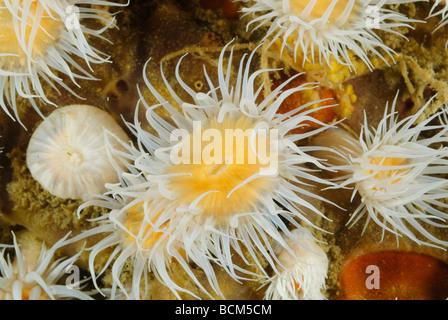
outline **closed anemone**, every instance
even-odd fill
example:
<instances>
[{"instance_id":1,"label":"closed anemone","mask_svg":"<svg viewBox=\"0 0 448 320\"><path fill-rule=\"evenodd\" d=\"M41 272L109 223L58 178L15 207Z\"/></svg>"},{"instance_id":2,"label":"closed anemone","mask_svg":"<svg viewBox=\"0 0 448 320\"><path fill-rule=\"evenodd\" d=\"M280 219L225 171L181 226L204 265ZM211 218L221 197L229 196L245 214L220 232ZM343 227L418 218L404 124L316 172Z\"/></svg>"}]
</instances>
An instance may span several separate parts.
<instances>
[{"instance_id":1,"label":"closed anemone","mask_svg":"<svg viewBox=\"0 0 448 320\"><path fill-rule=\"evenodd\" d=\"M54 0L0 0L0 105L9 116L20 121L16 101L19 96L28 100L35 110L40 113L36 99L40 99L49 104L54 104L47 97L48 89L58 90L56 84L76 96L75 92L63 81L62 76L66 77L76 84L76 79L96 79L76 61L84 61L92 72L91 64L100 64L109 61L109 57L89 44L90 38L95 37L105 39L102 34L109 28L114 25L114 17L105 11L89 7L100 3L106 6L122 6L124 5L106 1ZM99 29L92 29L84 25L86 20L95 20L99 22ZM49 84L47 89L44 84Z\"/></svg>"},{"instance_id":2,"label":"closed anemone","mask_svg":"<svg viewBox=\"0 0 448 320\"><path fill-rule=\"evenodd\" d=\"M139 142L130 147L127 155L121 153L122 157L130 161L128 172L123 173L121 183L113 187L104 202L91 202L96 205L116 209L116 205L107 205L118 199L133 197L132 203L138 203L152 197L155 191L162 195L165 209L158 212L158 216L150 220L154 226L164 225L163 230L169 240L163 245L166 252L176 252L180 244L186 258L203 270L212 288L218 293L216 274L210 266L211 261L223 268L235 279L252 279L256 277L268 277L263 260L275 270L277 257L273 253L272 242L276 241L280 246L287 247L286 239L291 236L288 226L299 226L301 222L320 228L312 222L318 217L326 218L311 202L328 200L310 191L314 184L331 184L315 176L314 171L326 168L316 159L307 153L311 150L305 146L299 147L296 143L324 130L330 126L315 120L311 115L316 109L307 109L314 101L283 114L277 112L284 99L295 92L316 87L313 83L280 92L288 82L274 89L268 97L262 97L262 87L255 84L259 75L269 70L260 70L254 73L249 70L256 51L249 56L243 56L235 74L232 70L233 51L227 44L221 52L218 60L217 84L205 73L210 91L206 93L196 92L183 81L180 75L180 60L174 73L179 84L190 97L189 101L183 101L169 84L162 71L162 78L172 98L170 103L153 87L145 75L144 80L150 91L159 103L154 105L148 105L142 96L141 103L145 108L149 129L145 130L138 118L130 127ZM322 127L300 134L289 133L298 126L306 125L309 121L317 123ZM239 143L230 144L223 136L226 132L246 134ZM145 212L151 212L147 206L152 206L146 200L143 204ZM234 264L235 255L242 261L243 265ZM202 143L196 144L199 133L199 140L204 139ZM166 118L161 118L160 113L167 114ZM255 133L261 133L258 140ZM228 53L228 63L224 63Z\"/></svg>"},{"instance_id":3,"label":"closed anemone","mask_svg":"<svg viewBox=\"0 0 448 320\"><path fill-rule=\"evenodd\" d=\"M88 200L95 194L101 194L106 191L105 184L118 182L118 178L116 172L106 148L104 130L112 132L126 142L128 137L124 131L107 112L96 107L87 105L70 105L56 109L35 129L28 145L26 157L27 165L33 178L46 190L53 195L65 199Z\"/></svg>"},{"instance_id":4,"label":"closed anemone","mask_svg":"<svg viewBox=\"0 0 448 320\"><path fill-rule=\"evenodd\" d=\"M325 282L327 277L328 267L328 259L326 254L323 249L319 246L309 231L305 229L296 229L291 231L294 237L288 240L288 245L292 250L285 250L285 248L279 248L278 256L281 264L279 268L282 272L273 276L268 282L269 285L265 294L265 299L270 300L324 300L325 296L321 293L325 287Z\"/></svg>"},{"instance_id":5,"label":"closed anemone","mask_svg":"<svg viewBox=\"0 0 448 320\"><path fill-rule=\"evenodd\" d=\"M383 234L387 231L395 234L398 238L404 236L420 245L425 245L443 248L448 245L448 241L441 239L434 235L438 228L447 228L448 215L444 211L448 206L445 201L448 193L448 181L445 176L448 172L447 125L434 123L437 118L443 119L444 110L437 112L416 124L416 120L426 111L430 101L415 114L399 120L395 108L397 97L389 110L386 106L383 118L376 129L368 125L366 115L359 140L342 130L329 132L316 139L319 145L334 145L335 141L344 141L337 145L336 150L328 160L340 174L338 178L340 187L353 187L352 202L356 193L361 197L361 201L350 217L348 224L353 225L365 217L365 228L372 221L382 228Z\"/></svg>"},{"instance_id":6,"label":"closed anemone","mask_svg":"<svg viewBox=\"0 0 448 320\"><path fill-rule=\"evenodd\" d=\"M252 5L242 8L243 13L255 15L253 20L248 23L248 29L255 25L254 30L262 26L270 26L263 40L270 45L279 38L282 43L282 51L285 47L294 55L295 61L299 52L303 55L303 63L308 60L314 62L318 56L319 63L326 62L329 66L332 57L340 63L355 68L350 56L352 52L372 70L373 66L369 58L369 53L379 57L387 64L384 54L393 59L395 52L384 43L374 30L378 29L401 36L404 36L392 28L399 27L410 27L409 23L417 20L408 19L405 15L383 7L389 4L405 3L414 2L415 0L280 0L258 0L254 1L242 0Z\"/></svg>"}]
</instances>

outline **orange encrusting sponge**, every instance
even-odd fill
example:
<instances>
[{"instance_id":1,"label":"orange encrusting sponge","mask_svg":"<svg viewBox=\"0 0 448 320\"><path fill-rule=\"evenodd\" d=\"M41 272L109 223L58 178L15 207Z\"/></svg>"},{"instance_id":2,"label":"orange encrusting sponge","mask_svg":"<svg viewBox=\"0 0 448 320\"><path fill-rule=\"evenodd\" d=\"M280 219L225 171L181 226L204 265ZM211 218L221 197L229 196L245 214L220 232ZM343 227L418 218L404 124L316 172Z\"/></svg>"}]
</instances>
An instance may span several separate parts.
<instances>
[{"instance_id":1,"label":"orange encrusting sponge","mask_svg":"<svg viewBox=\"0 0 448 320\"><path fill-rule=\"evenodd\" d=\"M423 254L411 252L397 251L383 251L381 252L374 252L365 254L350 261L345 265L339 275L340 294L335 298L341 300L432 300L447 299L448 295L448 264L436 258ZM378 290L372 285L376 281L377 281ZM374 266L376 270L367 269L370 266ZM375 280L374 276L378 276Z\"/></svg>"}]
</instances>

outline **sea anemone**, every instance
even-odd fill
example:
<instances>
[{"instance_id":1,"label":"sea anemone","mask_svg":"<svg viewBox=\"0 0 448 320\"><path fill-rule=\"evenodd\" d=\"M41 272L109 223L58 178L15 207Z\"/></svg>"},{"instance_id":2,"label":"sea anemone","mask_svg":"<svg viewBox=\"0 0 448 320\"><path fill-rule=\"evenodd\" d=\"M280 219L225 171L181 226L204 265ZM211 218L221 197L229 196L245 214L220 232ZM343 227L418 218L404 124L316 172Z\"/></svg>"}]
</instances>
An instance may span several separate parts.
<instances>
[{"instance_id":1,"label":"sea anemone","mask_svg":"<svg viewBox=\"0 0 448 320\"><path fill-rule=\"evenodd\" d=\"M110 190L105 195L80 206L79 211L83 210L86 206L94 205L111 209L108 213L94 220L99 226L87 230L70 241L82 240L86 238L99 235L104 237L90 248L89 267L94 284L98 291L112 300L133 299L148 299L148 284L149 272L153 273L159 281L170 289L176 297L180 299L179 292L190 294L196 298L200 297L176 284L171 278L170 270L173 263L177 263L184 269L186 273L204 293L208 294L207 290L203 287L191 269L188 258L186 259L182 243L170 240L170 234L166 232L169 221L161 222L158 218L163 211L170 210L168 201L160 195L157 188L151 188L149 183L138 177L124 173L120 185L110 185ZM112 289L101 290L97 280L111 264L112 284ZM101 271L96 272L95 260L100 253L109 248L114 248ZM133 271L130 281L123 283L121 276L125 265L130 265ZM130 192L128 186L135 190L137 185L146 190L142 192ZM219 293L218 284L214 283L214 290ZM213 269L208 262L209 272L213 273Z\"/></svg>"},{"instance_id":2,"label":"sea anemone","mask_svg":"<svg viewBox=\"0 0 448 320\"><path fill-rule=\"evenodd\" d=\"M124 5L106 1L81 0L0 0L0 105L9 116L20 121L16 103L16 95L20 96L29 100L36 111L41 114L36 103L35 99L40 97L45 103L53 104L46 96L46 91L43 84L47 83L56 90L55 82L72 94L77 95L67 85L58 74L67 75L76 85L76 79L94 79L88 72L75 61L74 57L78 57L84 60L92 71L90 64L98 64L110 61L108 57L88 43L87 38L91 36L104 39L102 33L114 24L114 18L105 11L88 7L88 5L122 6ZM83 19L89 19L96 20L103 24L102 28L97 30L91 29L83 24ZM13 116L9 110L13 110Z\"/></svg>"},{"instance_id":3,"label":"sea anemone","mask_svg":"<svg viewBox=\"0 0 448 320\"><path fill-rule=\"evenodd\" d=\"M132 202L119 212L121 225L125 225L127 209L138 203L142 203L146 221L156 230L161 228L167 239L164 250L172 255L178 250L180 244L187 260L192 261L203 271L213 288L218 292L217 283L210 261L222 267L235 279L246 279L257 274L233 263L235 255L240 256L243 262L258 269L267 277L264 267L263 259L276 270L275 257L271 243L275 240L280 247L288 247L285 240L293 235L287 230L291 226L299 227L301 222L314 226L315 215L326 218L310 201L314 200L329 201L308 190L315 184L329 185L327 181L316 177L312 172L325 168L318 160L307 153L311 150L324 148L299 147L296 142L306 139L330 127L309 116L318 109L306 109L314 101L282 114L277 112L284 99L295 92L312 88L312 84L306 84L281 92L288 81L278 87L265 97L261 95L262 86L256 88L255 81L260 74L270 70L259 70L252 74L249 69L254 57L255 51L249 57L243 56L236 75L232 76L232 48L227 67L224 62L229 43L221 51L218 64L218 83L216 87L205 72L210 91L206 93L195 92L179 76L180 60L175 73L179 85L192 97L190 102L182 101L170 85L161 71L163 80L177 107L163 98L144 76L145 84L160 103L150 107L142 97L141 102L146 109L146 117L150 127L157 135L143 129L137 118L129 127L137 137L137 147L132 147L125 158L132 161L128 172L122 176L122 185L113 187L109 204L96 201L92 204L114 209L117 197L123 199L133 197ZM319 123L319 129L292 135L290 131L309 122ZM169 120L165 120L156 113L156 109L169 114ZM141 241L150 235L146 230L135 239ZM153 195L156 191L162 195L164 200L153 199ZM156 258L156 250L146 252L152 260ZM157 211L159 204L164 203Z\"/></svg>"},{"instance_id":4,"label":"sea anemone","mask_svg":"<svg viewBox=\"0 0 448 320\"><path fill-rule=\"evenodd\" d=\"M354 226L363 216L367 215L364 231L371 219L382 228L383 234L388 231L399 237L404 235L417 243L441 248L448 245L448 241L439 239L430 233L424 226L447 228L448 215L442 211L448 207L444 201L448 193L448 181L445 176L448 172L448 148L442 144L447 142L448 127L443 124L434 124L435 119L440 118L446 110L437 112L418 124L414 125L418 117L424 113L431 101L421 108L418 112L399 121L395 107L398 94L394 101L390 113L387 106L383 118L376 129L368 127L366 115L359 140L344 131L333 131L318 138L318 145L334 145L335 141L343 141L336 149L332 157L328 157L329 162L333 164L332 168L340 172L339 183L340 187L354 187L352 201L356 193L360 195L361 202L347 223ZM431 242L421 240L415 233L416 231Z\"/></svg>"},{"instance_id":5,"label":"sea anemone","mask_svg":"<svg viewBox=\"0 0 448 320\"><path fill-rule=\"evenodd\" d=\"M395 27L411 27L408 23L417 21L408 18L403 14L384 8L384 5L414 2L416 0L353 0L349 1L333 0L255 0L252 6L241 8L245 14L257 14L258 16L248 23L248 28L253 24L257 24L256 29L264 25L270 25L264 39L270 39L270 44L282 37L282 52L285 47L293 53L296 61L298 52L303 52L303 64L306 60L315 62L315 55L319 55L319 63L323 58L329 66L331 57L335 58L338 62L355 68L349 52L356 54L372 71L373 67L368 55L368 51L381 58L388 66L389 64L379 49L392 58L395 52L384 43L373 29L378 29L405 37L399 32L394 30ZM241 0L246 3L250 0Z\"/></svg>"},{"instance_id":6,"label":"sea anemone","mask_svg":"<svg viewBox=\"0 0 448 320\"><path fill-rule=\"evenodd\" d=\"M27 150L27 165L34 179L38 181L43 187L53 195L66 199L88 199L94 194L102 194L105 190L105 183L113 183L118 181L115 169L110 161L110 156L106 151L104 133L105 129L120 137L123 141L127 141L127 135L123 130L107 112L95 107L87 105L71 105L56 109L36 128L29 142Z\"/></svg>"},{"instance_id":7,"label":"sea anemone","mask_svg":"<svg viewBox=\"0 0 448 320\"><path fill-rule=\"evenodd\" d=\"M6 255L6 251L9 246L5 245L0 258L0 299L5 300L54 300L71 299L92 300L90 296L76 288L80 283L78 278L78 282L63 285L59 284L60 280L69 274L67 271L74 263L82 252L68 258L54 259L55 252L66 244L66 240L68 235L56 242L54 246L47 250L43 244L39 257L36 253L29 250L22 251L19 247L15 235L13 234L15 257L12 263L10 256Z\"/></svg>"},{"instance_id":8,"label":"sea anemone","mask_svg":"<svg viewBox=\"0 0 448 320\"><path fill-rule=\"evenodd\" d=\"M325 298L321 291L325 286L325 281L327 277L328 267L328 259L326 254L322 248L318 245L309 231L305 229L296 229L291 232L294 237L287 241L288 245L292 250L293 254L281 247L277 255L282 267L279 267L281 270L280 274L275 274L271 280L265 294L265 299L270 300L323 300Z\"/></svg>"},{"instance_id":9,"label":"sea anemone","mask_svg":"<svg viewBox=\"0 0 448 320\"><path fill-rule=\"evenodd\" d=\"M440 18L441 20L434 31L436 31L442 28L448 24L448 1L444 0L434 0L434 4L431 10L428 18L435 17L440 15L441 17ZM448 49L448 39L446 45Z\"/></svg>"}]
</instances>

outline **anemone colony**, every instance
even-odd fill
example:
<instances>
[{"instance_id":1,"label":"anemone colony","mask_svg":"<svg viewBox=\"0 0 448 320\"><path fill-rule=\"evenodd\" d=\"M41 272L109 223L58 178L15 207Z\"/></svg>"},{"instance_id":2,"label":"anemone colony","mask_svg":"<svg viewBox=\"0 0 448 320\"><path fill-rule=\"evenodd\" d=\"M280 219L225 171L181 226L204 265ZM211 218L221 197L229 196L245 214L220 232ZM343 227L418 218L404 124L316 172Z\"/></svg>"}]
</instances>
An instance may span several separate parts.
<instances>
[{"instance_id":1,"label":"anemone colony","mask_svg":"<svg viewBox=\"0 0 448 320\"><path fill-rule=\"evenodd\" d=\"M204 271L215 292L220 293L211 262L211 256L236 279L240 278L232 257L235 253L244 259L242 247L246 248L250 259L262 269L258 255L264 257L274 269L277 258L270 253L269 236L277 241L279 246L287 247L285 240L291 236L284 219L297 228L301 228L295 219L309 222L303 208L308 208L316 214L321 215L303 196L322 199L299 185L304 179L324 184L327 182L313 176L302 164L311 163L323 168L319 161L306 153L306 148L297 148L293 143L326 129L327 125L308 133L292 135L289 131L309 119L310 111L298 112L307 106L294 110L297 114L278 114L277 110L284 99L293 93L308 87L302 86L279 93L285 84L280 86L258 105L254 104L260 91L254 89L255 74L249 74L249 68L253 54L246 60L242 59L236 77L237 86L231 87L229 76L224 77L224 54L227 47L223 48L219 60L217 85L210 84L212 94L208 96L196 93L184 83L177 73L176 79L195 101L185 109L186 103L179 98L166 81L167 90L172 93L183 114L160 95L147 80L147 86L174 120L174 125L159 117L156 111L159 105L148 106L142 98L148 122L158 132L155 136L142 129L138 122L128 125L133 129L140 147L130 149L126 158L131 159L125 182L109 191L113 197L104 199L112 204L94 202L101 206L117 206L117 198L122 200L117 211L109 214L107 223L109 227L98 227L95 233L111 228L123 233L122 227L137 224L137 232L132 232L130 227L125 228L136 238L132 242L120 240L123 251L146 260L135 264L134 273L152 271L159 275L165 284L173 289L177 287L167 276L166 267L167 251L191 273L179 250ZM215 139L225 135L225 130L240 130L244 132L255 132L256 128L267 128L265 139L277 130L279 136L268 142L269 146L263 156L276 161L275 166L266 159L256 158L267 141L258 141L253 151L250 146L230 145L219 141L218 146L224 145L224 150L218 151L216 147L212 156L204 152L205 146L198 150L194 148L194 123L201 123L203 130L215 130ZM173 164L170 154L179 152L179 143L171 138L176 129L190 134L180 147L188 146L187 155L180 164ZM120 273L122 266L114 266L125 263L126 259L116 259L113 269ZM141 274L134 274L133 283L140 283ZM238 151L244 151L240 161ZM104 241L109 246L117 242ZM100 242L96 248L106 248ZM132 251L149 250L140 254ZM280 236L279 230L283 230L285 237ZM159 233L155 240L152 235L155 232ZM231 56L227 68L231 67L232 61ZM119 274L113 273L114 278L119 279ZM93 231L87 231L86 235L93 235ZM139 292L135 291L133 296L140 296ZM194 159L199 153L198 162ZM165 249L154 249L161 246Z\"/></svg>"},{"instance_id":2,"label":"anemone colony","mask_svg":"<svg viewBox=\"0 0 448 320\"><path fill-rule=\"evenodd\" d=\"M430 109L437 97L428 97L415 113L406 114L405 103L398 104L399 94L374 125L364 111L364 122L349 132L349 119L323 117L339 105L333 95L321 95L322 84L305 80L312 73L292 73L282 55L284 51L300 64L325 65L334 72L345 66L354 74L360 64L375 72L377 58L389 67L403 54L386 38L407 39L403 30L417 29L426 21L408 16L419 0L256 0L224 1L227 7L241 8L241 22L246 22L245 36L258 38L249 48L233 40L218 47L219 54L203 71L203 90L191 85L193 74L183 72L187 57L179 58L173 72L165 72L163 62L157 75L150 59L139 69L143 83L138 85L138 101L133 107L134 120L116 121L118 115L87 104L59 105L52 99L59 86L76 99L82 99L72 84L89 93L76 82L95 79L96 66L114 60L93 45L108 40L112 28L133 4L126 1L60 0L0 0L0 103L9 121L25 119L27 106L33 107L42 118L31 130L26 150L26 164L33 181L48 194L48 207L60 200L77 205L68 213L71 223L56 232L61 238L47 251L44 243L39 257L27 239L8 232L12 245L5 243L0 260L0 296L4 299L152 299L157 291L167 290L166 297L233 298L227 283L252 283L265 299L329 299L326 285L333 267L328 242L338 242L326 227L336 223L325 212L338 212L337 221L348 225L347 231L364 221L360 235L380 230L380 241L387 242L389 233L412 251L413 243L439 251L446 250L448 176L448 108ZM69 288L62 280L67 268L80 259L91 277L80 282L90 290ZM427 19L436 19L434 34L447 29L448 2L437 0L428 7ZM45 242L47 226L22 227L43 233L38 238ZM320 67L313 69L313 75L326 76ZM47 115L46 104L60 107ZM214 7L212 0L193 3ZM327 192L339 192L338 197L327 198ZM88 207L98 214L85 217ZM92 91L101 91L92 80ZM120 7L125 13L111 11ZM64 253L68 258L54 259Z\"/></svg>"}]
</instances>

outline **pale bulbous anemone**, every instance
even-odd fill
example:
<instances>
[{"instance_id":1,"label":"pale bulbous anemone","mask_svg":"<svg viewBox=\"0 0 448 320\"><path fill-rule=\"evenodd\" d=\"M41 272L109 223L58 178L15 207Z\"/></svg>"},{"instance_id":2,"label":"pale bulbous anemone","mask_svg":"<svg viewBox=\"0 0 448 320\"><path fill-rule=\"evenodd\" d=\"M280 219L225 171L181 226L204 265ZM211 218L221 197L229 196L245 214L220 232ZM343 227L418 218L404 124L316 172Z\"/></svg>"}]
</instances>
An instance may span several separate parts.
<instances>
[{"instance_id":1,"label":"pale bulbous anemone","mask_svg":"<svg viewBox=\"0 0 448 320\"><path fill-rule=\"evenodd\" d=\"M286 47L297 58L297 52L303 52L303 63L307 60L314 62L317 57L320 63L324 62L330 65L331 57L340 63L355 68L349 53L357 55L370 69L374 68L369 58L368 53L378 56L387 64L384 54L393 59L395 52L385 44L374 30L378 29L405 37L392 28L397 27L411 27L409 23L418 21L409 18L402 14L385 8L386 5L414 2L418 0L257 0L253 1L243 0L241 1L253 4L242 8L242 12L256 15L248 24L248 30L253 25L257 25L252 31L265 25L270 27L263 39L271 44L279 38L282 42L282 51Z\"/></svg>"},{"instance_id":2,"label":"pale bulbous anemone","mask_svg":"<svg viewBox=\"0 0 448 320\"><path fill-rule=\"evenodd\" d=\"M105 130L111 132L124 141L128 140L126 133L107 112L95 107L87 105L71 105L56 109L36 128L29 142L26 158L28 168L33 178L39 182L45 190L56 196L66 199L89 199L94 194L102 194L105 190L105 183L114 183L118 181L115 169L105 146Z\"/></svg>"},{"instance_id":3,"label":"pale bulbous anemone","mask_svg":"<svg viewBox=\"0 0 448 320\"><path fill-rule=\"evenodd\" d=\"M90 7L94 5L115 6L123 6L127 5L107 1L77 0L0 0L0 106L12 119L20 121L16 100L18 96L28 99L35 110L41 113L35 100L40 99L49 104L53 104L46 96L45 83L52 89L58 91L56 84L76 96L76 93L62 80L61 75L67 76L77 86L76 79L95 79L86 69L77 62L76 58L83 60L92 72L91 64L101 64L109 61L109 56L94 48L89 44L91 37L107 40L102 34L115 24L115 17L106 11ZM88 20L94 20L100 23L97 29L91 29L84 24Z\"/></svg>"}]
</instances>

